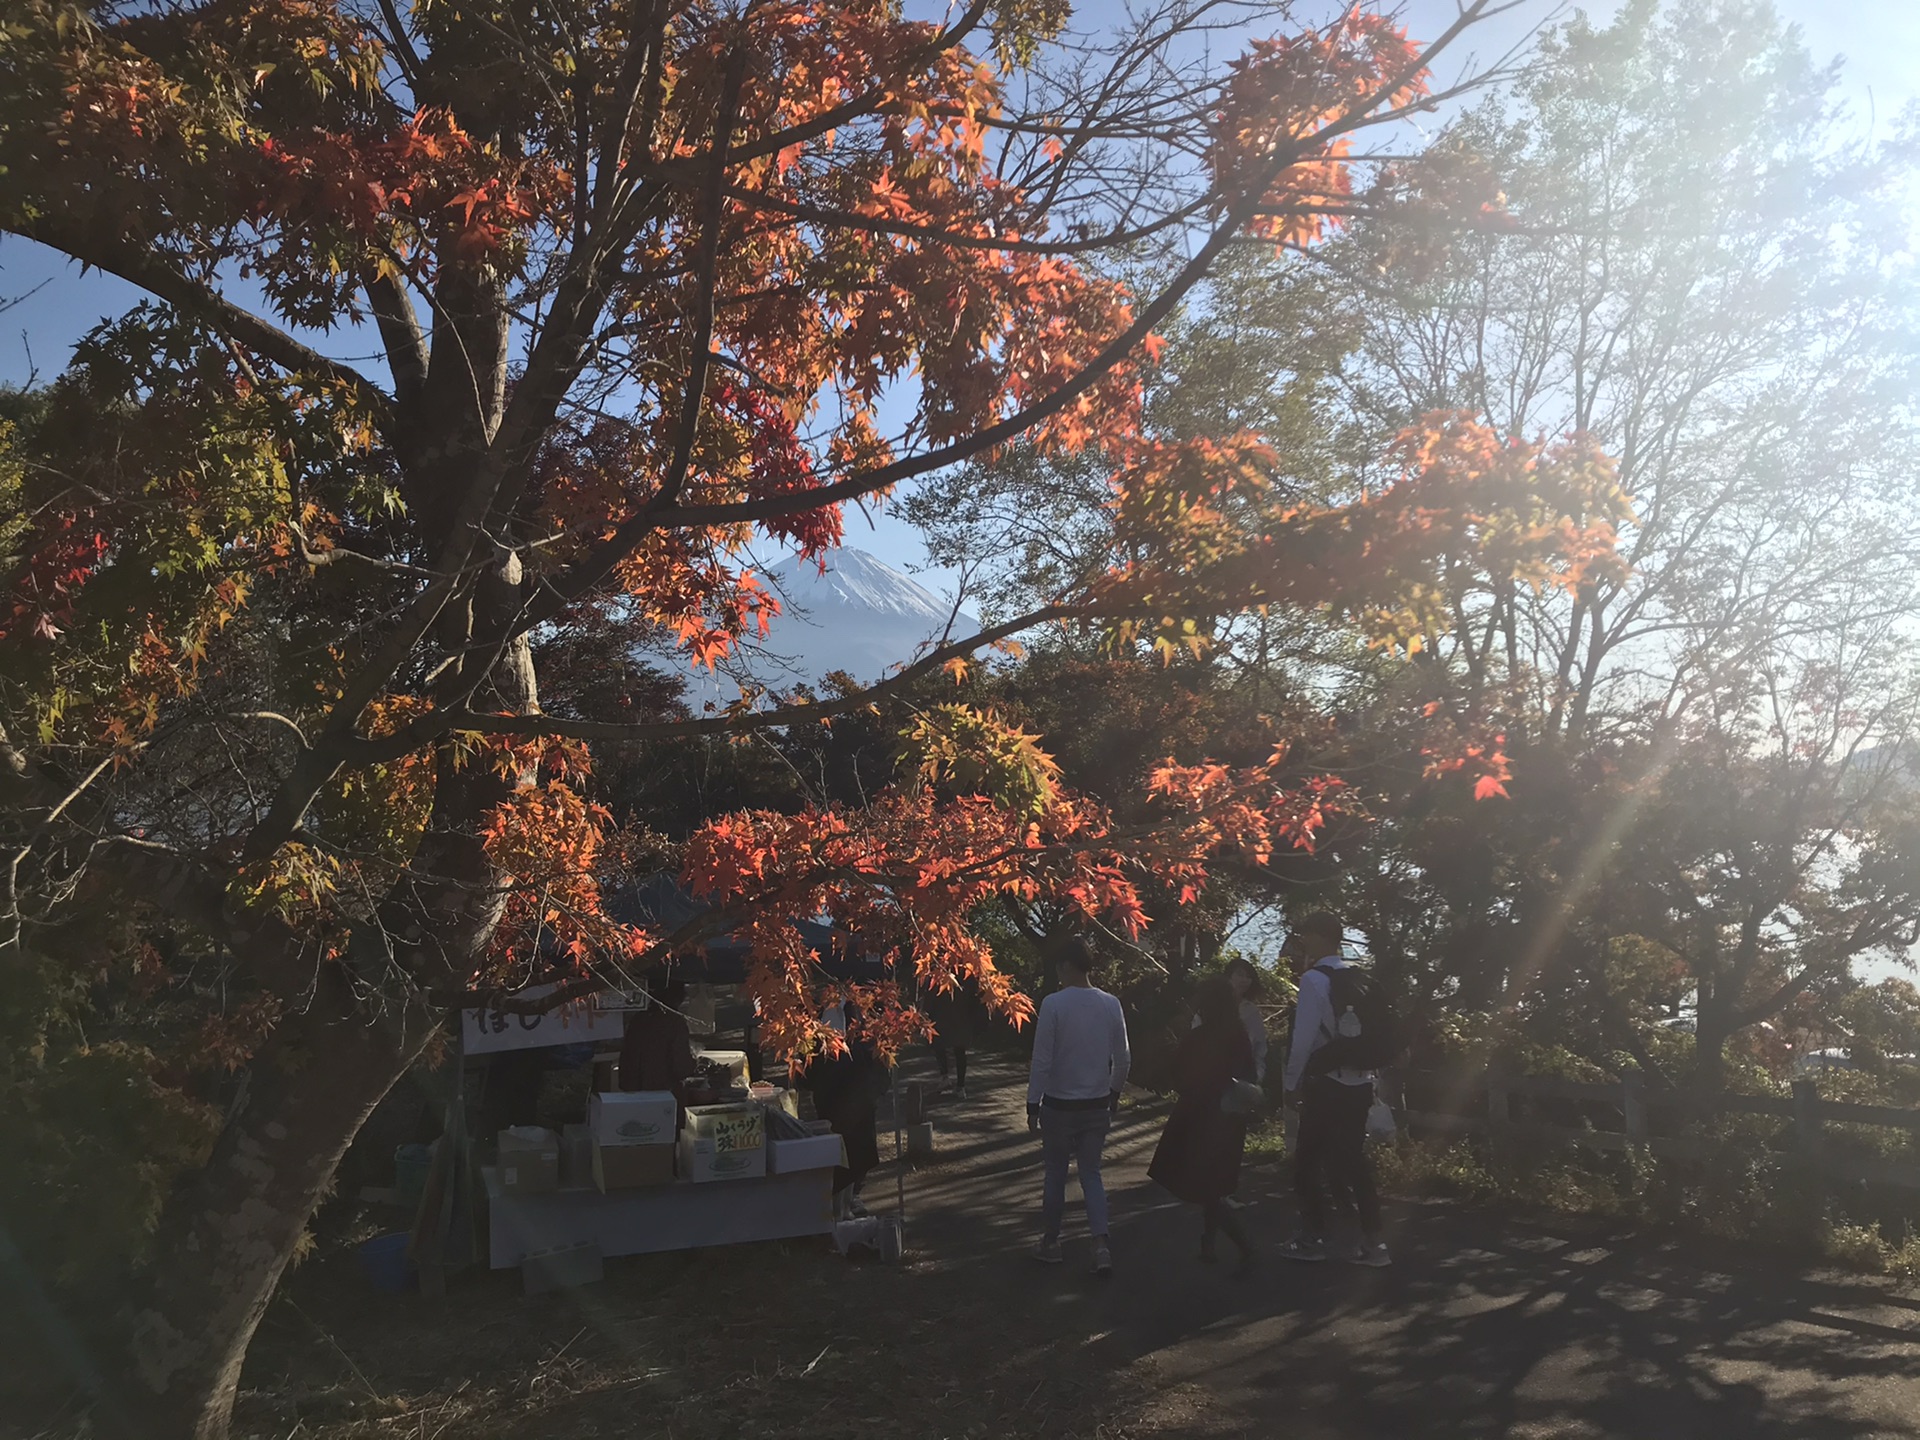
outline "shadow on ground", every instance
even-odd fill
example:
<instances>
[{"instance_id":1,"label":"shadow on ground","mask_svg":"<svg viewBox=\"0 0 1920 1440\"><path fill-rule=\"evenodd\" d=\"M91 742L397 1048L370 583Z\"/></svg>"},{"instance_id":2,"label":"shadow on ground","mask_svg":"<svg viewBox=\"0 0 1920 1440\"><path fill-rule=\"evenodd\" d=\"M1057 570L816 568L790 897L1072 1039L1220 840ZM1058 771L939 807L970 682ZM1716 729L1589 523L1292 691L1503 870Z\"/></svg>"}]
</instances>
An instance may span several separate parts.
<instances>
[{"instance_id":1,"label":"shadow on ground","mask_svg":"<svg viewBox=\"0 0 1920 1440\"><path fill-rule=\"evenodd\" d=\"M1197 1217L1143 1180L1161 1114L1135 1114L1117 1127L1108 1153L1119 1273L1106 1289L1021 1262L1033 1234L1033 1154L1018 1123L1018 1093L1001 1084L984 1103L944 1117L945 1155L915 1235L941 1263L1004 1273L1009 1309L1053 1306L1088 1339L1087 1362L1134 1378L1124 1434L1363 1437L1754 1437L1758 1439L1920 1435L1920 1303L1883 1283L1791 1269L1751 1251L1660 1242L1578 1219L1523 1223L1443 1205L1399 1206L1394 1213L1396 1265L1388 1271L1271 1261L1239 1280L1197 1263ZM1255 1237L1272 1245L1290 1231L1293 1208L1275 1170L1250 1170L1242 1193Z\"/></svg>"},{"instance_id":2,"label":"shadow on ground","mask_svg":"<svg viewBox=\"0 0 1920 1440\"><path fill-rule=\"evenodd\" d=\"M1500 1437L1504 1440L1789 1440L1920 1436L1920 1303L1887 1284L1785 1269L1763 1255L1652 1241L1583 1221L1522 1222L1441 1205L1399 1206L1393 1213L1396 1266L1386 1271L1269 1262L1245 1280L1196 1261L1197 1220L1143 1178L1164 1112L1152 1105L1124 1111L1109 1148L1118 1273L1107 1283L1091 1276L1077 1209L1069 1219L1069 1265L1045 1269L1029 1260L1038 1200L1037 1149L1025 1132L1015 1069L988 1060L976 1072L973 1101L937 1105L938 1162L903 1174L909 1254L902 1266L849 1263L813 1241L611 1261L606 1282L571 1294L522 1298L516 1272L464 1276L447 1301L370 1295L345 1254L324 1255L293 1274L250 1355L236 1430L260 1437L354 1437L847 1437L1050 1437L1115 1440L1284 1435L1302 1440ZM1293 1209L1275 1170L1249 1170L1242 1193L1251 1230L1269 1245L1284 1237ZM71 1416L22 1427L19 1408L0 1404L0 1435L73 1434ZM867 1201L883 1213L894 1204L896 1173L888 1166L869 1183Z\"/></svg>"}]
</instances>

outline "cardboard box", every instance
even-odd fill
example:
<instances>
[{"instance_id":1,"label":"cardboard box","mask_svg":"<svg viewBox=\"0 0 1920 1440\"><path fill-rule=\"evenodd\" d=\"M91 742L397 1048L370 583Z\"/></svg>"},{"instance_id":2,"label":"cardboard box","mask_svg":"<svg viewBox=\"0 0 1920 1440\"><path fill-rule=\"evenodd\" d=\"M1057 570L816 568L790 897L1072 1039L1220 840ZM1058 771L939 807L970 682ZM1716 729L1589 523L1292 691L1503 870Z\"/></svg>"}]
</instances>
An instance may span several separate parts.
<instances>
[{"instance_id":1,"label":"cardboard box","mask_svg":"<svg viewBox=\"0 0 1920 1440\"><path fill-rule=\"evenodd\" d=\"M572 1123L564 1126L561 1132L560 1185L566 1189L586 1188L594 1185L592 1132L588 1124Z\"/></svg>"},{"instance_id":2,"label":"cardboard box","mask_svg":"<svg viewBox=\"0 0 1920 1440\"><path fill-rule=\"evenodd\" d=\"M532 1296L558 1290L575 1288L602 1280L604 1276L603 1252L597 1243L588 1241L561 1248L528 1254L521 1263L525 1295Z\"/></svg>"},{"instance_id":3,"label":"cardboard box","mask_svg":"<svg viewBox=\"0 0 1920 1440\"><path fill-rule=\"evenodd\" d=\"M675 1177L676 1144L606 1145L595 1142L592 1147L592 1182L602 1192L671 1184Z\"/></svg>"},{"instance_id":4,"label":"cardboard box","mask_svg":"<svg viewBox=\"0 0 1920 1440\"><path fill-rule=\"evenodd\" d=\"M748 1149L720 1148L714 1136L700 1136L688 1131L681 1134L678 1150L678 1163L680 1178L695 1183L765 1177L767 1153L764 1145Z\"/></svg>"},{"instance_id":5,"label":"cardboard box","mask_svg":"<svg viewBox=\"0 0 1920 1440\"><path fill-rule=\"evenodd\" d=\"M836 1167L845 1165L845 1151L842 1136L829 1133L797 1139L769 1139L767 1173L787 1173L800 1170Z\"/></svg>"},{"instance_id":6,"label":"cardboard box","mask_svg":"<svg viewBox=\"0 0 1920 1440\"><path fill-rule=\"evenodd\" d=\"M765 1111L759 1104L746 1102L701 1106L688 1106L686 1112L686 1133L698 1139L709 1141L717 1152L758 1150L763 1147L765 1139Z\"/></svg>"},{"instance_id":7,"label":"cardboard box","mask_svg":"<svg viewBox=\"0 0 1920 1440\"><path fill-rule=\"evenodd\" d=\"M521 1126L499 1131L497 1138L497 1161L502 1191L508 1194L530 1194L556 1191L559 1187L560 1155L560 1138L554 1131L539 1127Z\"/></svg>"},{"instance_id":8,"label":"cardboard box","mask_svg":"<svg viewBox=\"0 0 1920 1440\"><path fill-rule=\"evenodd\" d=\"M678 1105L671 1091L638 1091L595 1094L589 1100L588 1122L595 1145L673 1145L677 1133Z\"/></svg>"}]
</instances>

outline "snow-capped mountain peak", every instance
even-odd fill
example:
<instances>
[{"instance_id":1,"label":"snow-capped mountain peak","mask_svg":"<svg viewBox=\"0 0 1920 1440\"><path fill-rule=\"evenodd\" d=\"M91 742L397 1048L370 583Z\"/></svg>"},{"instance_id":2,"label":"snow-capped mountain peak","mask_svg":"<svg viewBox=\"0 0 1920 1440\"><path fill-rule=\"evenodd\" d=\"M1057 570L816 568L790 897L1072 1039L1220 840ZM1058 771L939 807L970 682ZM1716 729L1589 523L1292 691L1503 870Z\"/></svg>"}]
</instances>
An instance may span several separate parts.
<instances>
[{"instance_id":1,"label":"snow-capped mountain peak","mask_svg":"<svg viewBox=\"0 0 1920 1440\"><path fill-rule=\"evenodd\" d=\"M920 584L870 554L859 549L840 548L827 555L824 574L817 562L794 557L771 570L771 577L779 593L803 616L814 608L843 606L880 615L889 615L934 627L918 638L937 633L952 616L952 607Z\"/></svg>"},{"instance_id":2,"label":"snow-capped mountain peak","mask_svg":"<svg viewBox=\"0 0 1920 1440\"><path fill-rule=\"evenodd\" d=\"M764 641L748 640L716 675L681 659L688 678L688 697L695 709L729 702L740 693L736 681L743 678L780 691L799 681L816 685L830 673L843 672L861 682L875 682L924 654L928 643L962 639L978 632L978 620L964 611L956 615L952 603L865 551L844 547L828 553L824 573L817 562L793 557L768 568L765 577L783 605Z\"/></svg>"}]
</instances>

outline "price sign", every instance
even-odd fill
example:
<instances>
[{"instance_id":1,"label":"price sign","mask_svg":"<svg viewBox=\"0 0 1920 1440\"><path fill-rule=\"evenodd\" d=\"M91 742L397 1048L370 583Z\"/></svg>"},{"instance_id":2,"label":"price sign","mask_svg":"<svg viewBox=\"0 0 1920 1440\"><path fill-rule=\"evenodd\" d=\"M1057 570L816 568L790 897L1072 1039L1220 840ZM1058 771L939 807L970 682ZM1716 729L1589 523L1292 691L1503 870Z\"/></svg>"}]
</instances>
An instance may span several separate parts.
<instances>
[{"instance_id":1,"label":"price sign","mask_svg":"<svg viewBox=\"0 0 1920 1440\"><path fill-rule=\"evenodd\" d=\"M715 1117L711 1128L716 1154L758 1150L763 1144L763 1115L756 1107L751 1113L743 1112L732 1115Z\"/></svg>"}]
</instances>

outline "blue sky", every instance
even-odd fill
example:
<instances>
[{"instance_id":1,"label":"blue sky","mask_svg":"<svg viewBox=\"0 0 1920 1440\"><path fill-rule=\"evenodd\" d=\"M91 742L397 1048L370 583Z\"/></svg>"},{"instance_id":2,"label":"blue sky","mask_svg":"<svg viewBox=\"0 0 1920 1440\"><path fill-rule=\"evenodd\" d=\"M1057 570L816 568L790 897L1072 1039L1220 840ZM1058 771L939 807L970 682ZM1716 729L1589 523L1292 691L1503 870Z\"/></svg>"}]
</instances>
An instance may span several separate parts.
<instances>
[{"instance_id":1,"label":"blue sky","mask_svg":"<svg viewBox=\"0 0 1920 1440\"><path fill-rule=\"evenodd\" d=\"M71 344L102 318L122 311L136 299L134 288L108 276L86 275L29 242L0 238L0 302L15 301L0 314L0 383L23 383L34 375L47 379L63 368ZM1799 27L1817 59L1845 57L1845 90L1857 123L1884 137L1898 112L1920 93L1920 0L1775 0L1782 15ZM882 513L869 519L849 515L848 541L901 568L917 568L924 554L912 529ZM1527 0L1487 29L1474 48L1483 60L1492 58L1535 27L1576 8L1549 0ZM1455 14L1454 0L1410 0L1400 9L1414 36L1437 33ZM356 335L335 336L324 348L344 358L354 354ZM1617 0L1603 0L1583 7L1598 17L1612 14ZM1101 2L1079 6L1083 24L1099 13ZM943 576L922 575L934 589L942 588ZM1295 13L1310 13L1311 6L1299 5ZM1442 65L1443 81L1452 67Z\"/></svg>"}]
</instances>

